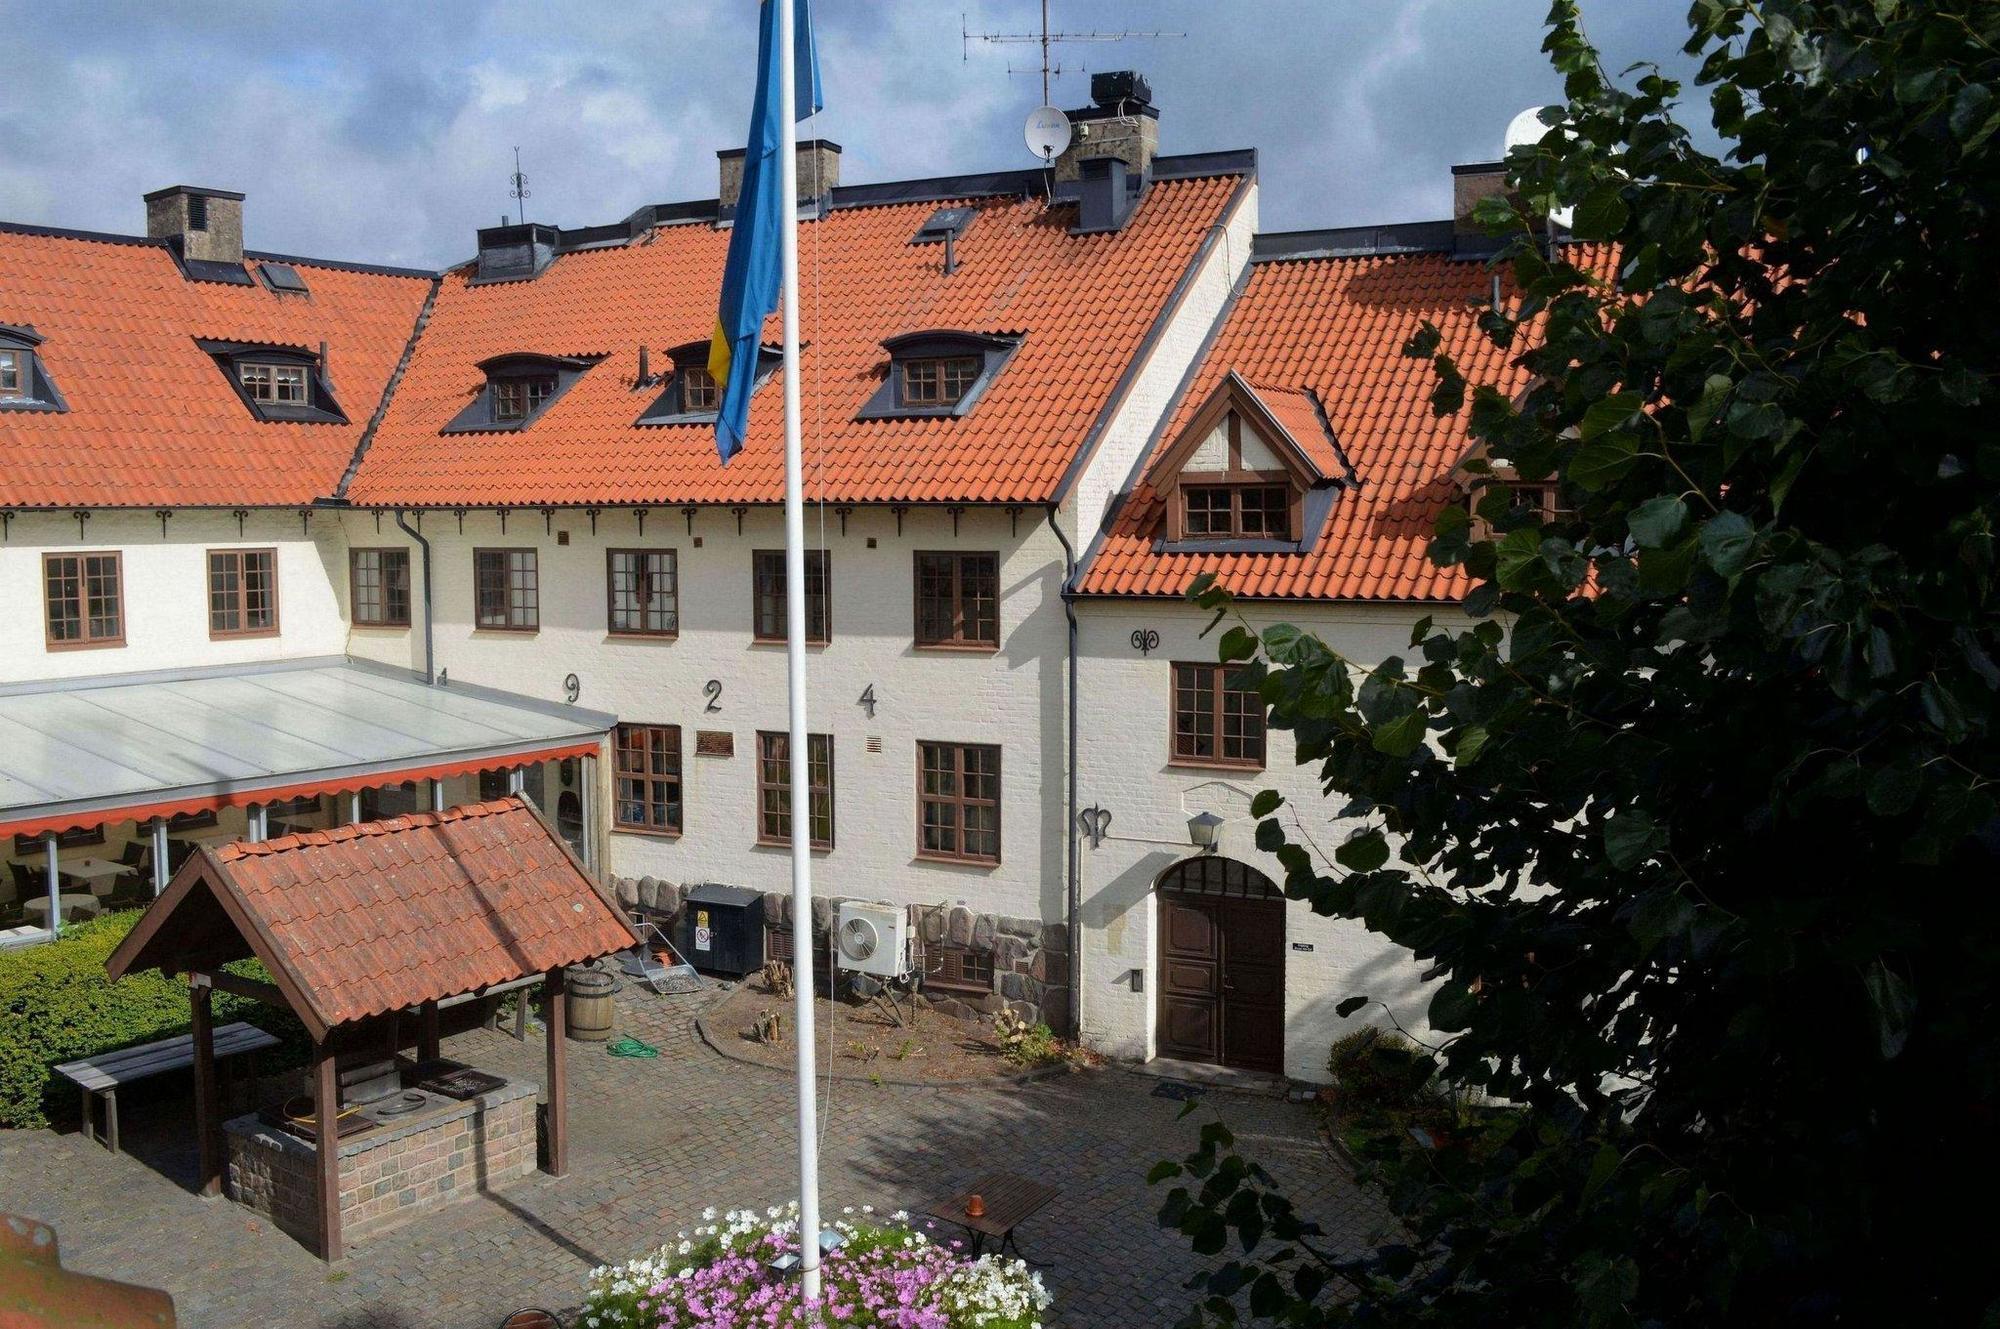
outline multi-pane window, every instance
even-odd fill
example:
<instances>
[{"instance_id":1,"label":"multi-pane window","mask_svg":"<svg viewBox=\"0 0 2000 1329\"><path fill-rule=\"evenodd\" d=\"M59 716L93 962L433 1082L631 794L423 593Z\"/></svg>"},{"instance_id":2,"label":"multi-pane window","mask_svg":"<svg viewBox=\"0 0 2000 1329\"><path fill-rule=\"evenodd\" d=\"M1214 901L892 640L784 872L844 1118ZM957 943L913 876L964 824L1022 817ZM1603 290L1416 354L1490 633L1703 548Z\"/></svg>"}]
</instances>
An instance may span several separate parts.
<instances>
[{"instance_id":1,"label":"multi-pane window","mask_svg":"<svg viewBox=\"0 0 2000 1329\"><path fill-rule=\"evenodd\" d=\"M718 410L719 392L717 381L705 366L689 365L679 370L681 398L681 409L685 414Z\"/></svg>"},{"instance_id":2,"label":"multi-pane window","mask_svg":"<svg viewBox=\"0 0 2000 1329\"><path fill-rule=\"evenodd\" d=\"M0 349L0 400L25 398L28 394L28 387L30 352L15 349Z\"/></svg>"},{"instance_id":3,"label":"multi-pane window","mask_svg":"<svg viewBox=\"0 0 2000 1329\"><path fill-rule=\"evenodd\" d=\"M1220 665L1179 663L1173 666L1173 757L1178 761L1262 767L1265 756L1265 708L1247 670Z\"/></svg>"},{"instance_id":4,"label":"multi-pane window","mask_svg":"<svg viewBox=\"0 0 2000 1329\"><path fill-rule=\"evenodd\" d=\"M538 563L535 549L475 549L475 622L478 629L532 631L538 630Z\"/></svg>"},{"instance_id":5,"label":"multi-pane window","mask_svg":"<svg viewBox=\"0 0 2000 1329\"><path fill-rule=\"evenodd\" d=\"M309 404L309 377L305 366L247 362L238 366L239 381L245 393L252 400L261 403L288 405Z\"/></svg>"},{"instance_id":6,"label":"multi-pane window","mask_svg":"<svg viewBox=\"0 0 2000 1329\"><path fill-rule=\"evenodd\" d=\"M760 731L757 736L758 837L761 842L790 845L792 837L789 733ZM808 767L810 818L809 835L812 848L832 849L834 838L834 788L832 735L811 733L808 737Z\"/></svg>"},{"instance_id":7,"label":"multi-pane window","mask_svg":"<svg viewBox=\"0 0 2000 1329\"><path fill-rule=\"evenodd\" d=\"M411 623L410 566L409 551L397 548L358 548L351 551L350 576L352 618L355 625L406 627Z\"/></svg>"},{"instance_id":8,"label":"multi-pane window","mask_svg":"<svg viewBox=\"0 0 2000 1329\"><path fill-rule=\"evenodd\" d=\"M1230 538L1290 539L1291 492L1285 485L1183 485L1183 534L1189 538Z\"/></svg>"},{"instance_id":9,"label":"multi-pane window","mask_svg":"<svg viewBox=\"0 0 2000 1329\"><path fill-rule=\"evenodd\" d=\"M926 988L983 995L993 992L993 953L974 951L970 947L948 943L926 943L923 952L923 983Z\"/></svg>"},{"instance_id":10,"label":"multi-pane window","mask_svg":"<svg viewBox=\"0 0 2000 1329\"><path fill-rule=\"evenodd\" d=\"M43 556L47 643L55 647L105 646L123 644L121 560L117 552L51 554Z\"/></svg>"},{"instance_id":11,"label":"multi-pane window","mask_svg":"<svg viewBox=\"0 0 2000 1329\"><path fill-rule=\"evenodd\" d=\"M208 588L211 637L272 635L278 631L278 602L275 570L276 551L272 549L232 549L208 551Z\"/></svg>"},{"instance_id":12,"label":"multi-pane window","mask_svg":"<svg viewBox=\"0 0 2000 1329\"><path fill-rule=\"evenodd\" d=\"M911 358L901 361L903 392L903 404L911 406L950 406L959 402L979 378L983 361L977 356Z\"/></svg>"},{"instance_id":13,"label":"multi-pane window","mask_svg":"<svg viewBox=\"0 0 2000 1329\"><path fill-rule=\"evenodd\" d=\"M753 635L757 640L784 641L787 635L787 601L784 551L756 551L753 556L754 603L753 608ZM822 645L830 640L830 567L828 550L806 550L805 563L807 642Z\"/></svg>"},{"instance_id":14,"label":"multi-pane window","mask_svg":"<svg viewBox=\"0 0 2000 1329\"><path fill-rule=\"evenodd\" d=\"M998 554L991 553L920 552L915 555L916 605L915 639L919 645L997 647L999 640L998 590Z\"/></svg>"},{"instance_id":15,"label":"multi-pane window","mask_svg":"<svg viewBox=\"0 0 2000 1329\"><path fill-rule=\"evenodd\" d=\"M997 863L1000 857L1000 747L991 745L920 742L919 747L919 855L970 862Z\"/></svg>"},{"instance_id":16,"label":"multi-pane window","mask_svg":"<svg viewBox=\"0 0 2000 1329\"><path fill-rule=\"evenodd\" d=\"M526 419L548 401L555 391L556 379L554 375L533 375L494 379L492 384L493 400L493 418L498 421L520 421Z\"/></svg>"},{"instance_id":17,"label":"multi-pane window","mask_svg":"<svg viewBox=\"0 0 2000 1329\"><path fill-rule=\"evenodd\" d=\"M620 724L615 729L614 824L622 829L679 835L683 828L683 810L681 732L677 725Z\"/></svg>"},{"instance_id":18,"label":"multi-pane window","mask_svg":"<svg viewBox=\"0 0 2000 1329\"><path fill-rule=\"evenodd\" d=\"M608 552L608 628L612 634L631 635L672 636L678 632L677 556L674 550L613 549Z\"/></svg>"}]
</instances>

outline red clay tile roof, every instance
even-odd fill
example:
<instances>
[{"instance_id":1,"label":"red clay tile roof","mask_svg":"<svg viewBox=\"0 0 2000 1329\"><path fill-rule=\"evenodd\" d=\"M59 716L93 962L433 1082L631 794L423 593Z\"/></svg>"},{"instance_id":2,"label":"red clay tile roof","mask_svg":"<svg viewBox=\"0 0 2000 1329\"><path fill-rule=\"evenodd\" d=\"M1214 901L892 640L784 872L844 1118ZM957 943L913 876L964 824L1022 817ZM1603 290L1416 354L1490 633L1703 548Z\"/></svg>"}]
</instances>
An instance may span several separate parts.
<instances>
[{"instance_id":1,"label":"red clay tile roof","mask_svg":"<svg viewBox=\"0 0 2000 1329\"><path fill-rule=\"evenodd\" d=\"M1339 495L1318 544L1308 553L1167 553L1155 548L1165 510L1150 476L1138 483L1082 575L1079 589L1088 595L1179 596L1200 572L1215 571L1221 584L1247 598L1431 602L1459 598L1468 587L1462 572L1434 567L1425 556L1438 511L1464 494L1451 472L1469 445L1463 416L1435 417L1428 400L1435 381L1429 362L1403 357L1401 347L1427 318L1444 334L1440 351L1453 356L1469 380L1516 392L1526 376L1477 329L1476 318L1492 292L1489 267L1435 253L1258 262L1154 450L1171 447L1181 428L1231 370L1241 375L1277 413L1279 396L1261 384L1293 384L1319 395L1340 446L1362 479L1362 488ZM1607 270L1608 252L1592 246L1573 258L1600 271Z\"/></svg>"},{"instance_id":2,"label":"red clay tile roof","mask_svg":"<svg viewBox=\"0 0 2000 1329\"><path fill-rule=\"evenodd\" d=\"M321 1029L607 955L637 941L613 901L587 876L550 828L519 798L511 798L330 830L304 832L261 843L232 843L190 858L162 898L107 964L114 978L136 969L188 962L186 939L214 932L195 918L207 889L223 895L222 906L307 1020Z\"/></svg>"},{"instance_id":3,"label":"red clay tile roof","mask_svg":"<svg viewBox=\"0 0 2000 1329\"><path fill-rule=\"evenodd\" d=\"M1236 175L1156 181L1124 231L1072 237L1074 210L1011 197L961 200L979 214L956 242L957 272L943 276L941 246L908 243L942 201L842 208L800 228L802 376L808 496L843 501L1040 502L1052 497L1128 365L1242 180ZM745 451L723 468L708 424L636 427L661 388L635 388L638 348L647 345L654 370L667 366L664 350L710 335L728 232L699 224L662 227L636 244L562 255L534 281L471 286L468 268L447 276L432 318L346 497L360 506L456 506L603 503L774 503L782 500L782 393L775 378L754 397ZM971 411L958 419L855 420L886 371L885 337L941 329L1022 335L1021 345ZM538 418L519 432L439 434L484 384L477 362L507 352L606 356Z\"/></svg>"},{"instance_id":4,"label":"red clay tile roof","mask_svg":"<svg viewBox=\"0 0 2000 1329\"><path fill-rule=\"evenodd\" d=\"M1340 478L1345 476L1347 467L1320 416L1318 407L1309 393L1300 389L1289 389L1261 383L1249 383L1252 392L1323 478Z\"/></svg>"},{"instance_id":5,"label":"red clay tile roof","mask_svg":"<svg viewBox=\"0 0 2000 1329\"><path fill-rule=\"evenodd\" d=\"M186 280L165 246L145 240L79 237L0 228L0 323L32 325L45 339L38 352L68 404L67 413L0 411L0 507L292 506L333 492L405 346L432 282L424 278L349 270L290 259L310 287L310 297L276 294L260 284L241 286ZM255 418L195 338L298 346L314 351L325 340L333 391L350 424L266 423Z\"/></svg>"}]
</instances>

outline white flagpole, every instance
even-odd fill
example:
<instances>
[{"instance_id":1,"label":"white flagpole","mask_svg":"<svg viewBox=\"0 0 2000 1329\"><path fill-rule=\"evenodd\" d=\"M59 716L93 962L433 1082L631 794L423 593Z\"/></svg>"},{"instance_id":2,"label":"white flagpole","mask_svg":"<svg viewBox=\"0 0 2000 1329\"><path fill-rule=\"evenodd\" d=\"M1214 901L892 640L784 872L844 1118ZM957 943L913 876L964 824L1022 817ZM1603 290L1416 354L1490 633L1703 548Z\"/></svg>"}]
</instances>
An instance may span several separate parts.
<instances>
[{"instance_id":1,"label":"white flagpole","mask_svg":"<svg viewBox=\"0 0 2000 1329\"><path fill-rule=\"evenodd\" d=\"M815 1070L813 950L810 841L809 762L805 675L806 610L799 354L797 220L795 0L765 0L779 5L778 44L780 53L782 328L784 408L787 641L795 1005L802 1295L808 1302L820 1298L819 1210Z\"/></svg>"}]
</instances>

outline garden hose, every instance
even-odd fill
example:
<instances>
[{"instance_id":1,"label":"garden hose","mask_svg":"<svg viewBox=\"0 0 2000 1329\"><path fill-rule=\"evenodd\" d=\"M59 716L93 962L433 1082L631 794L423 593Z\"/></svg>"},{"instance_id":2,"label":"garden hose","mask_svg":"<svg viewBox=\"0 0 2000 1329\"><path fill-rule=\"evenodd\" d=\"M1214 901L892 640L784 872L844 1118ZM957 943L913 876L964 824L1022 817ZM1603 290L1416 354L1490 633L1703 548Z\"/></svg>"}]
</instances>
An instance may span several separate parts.
<instances>
[{"instance_id":1,"label":"garden hose","mask_svg":"<svg viewBox=\"0 0 2000 1329\"><path fill-rule=\"evenodd\" d=\"M658 1049L627 1035L623 1035L607 1043L607 1050L613 1057L640 1058L652 1058L660 1055Z\"/></svg>"}]
</instances>

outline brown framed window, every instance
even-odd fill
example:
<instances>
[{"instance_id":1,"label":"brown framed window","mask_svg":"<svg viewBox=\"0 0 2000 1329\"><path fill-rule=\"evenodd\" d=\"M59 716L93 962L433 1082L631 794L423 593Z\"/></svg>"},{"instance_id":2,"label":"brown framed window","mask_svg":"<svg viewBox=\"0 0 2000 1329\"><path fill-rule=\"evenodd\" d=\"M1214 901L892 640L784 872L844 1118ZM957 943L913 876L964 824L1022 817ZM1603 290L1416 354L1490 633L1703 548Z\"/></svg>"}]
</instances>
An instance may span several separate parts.
<instances>
[{"instance_id":1,"label":"brown framed window","mask_svg":"<svg viewBox=\"0 0 2000 1329\"><path fill-rule=\"evenodd\" d=\"M475 627L486 630L531 632L538 630L538 554L533 548L475 549Z\"/></svg>"},{"instance_id":2,"label":"brown framed window","mask_svg":"<svg viewBox=\"0 0 2000 1329\"><path fill-rule=\"evenodd\" d=\"M1000 861L1000 819L1001 749L995 745L919 742L919 857L996 864Z\"/></svg>"},{"instance_id":3,"label":"brown framed window","mask_svg":"<svg viewBox=\"0 0 2000 1329\"><path fill-rule=\"evenodd\" d=\"M522 421L541 408L555 394L556 378L552 375L530 375L494 379L492 384L493 402L493 418L497 421Z\"/></svg>"},{"instance_id":4,"label":"brown framed window","mask_svg":"<svg viewBox=\"0 0 2000 1329\"><path fill-rule=\"evenodd\" d=\"M787 633L787 605L784 551L759 550L753 553L754 602L753 607L753 637L760 641L785 641ZM806 550L805 559L807 642L823 645L830 640L830 556L827 550Z\"/></svg>"},{"instance_id":5,"label":"brown framed window","mask_svg":"<svg viewBox=\"0 0 2000 1329\"><path fill-rule=\"evenodd\" d=\"M1262 768L1265 760L1265 706L1247 670L1212 664L1176 663L1173 667L1173 759L1183 762Z\"/></svg>"},{"instance_id":6,"label":"brown framed window","mask_svg":"<svg viewBox=\"0 0 2000 1329\"><path fill-rule=\"evenodd\" d=\"M18 349L0 349L0 400L25 399L29 394L31 352Z\"/></svg>"},{"instance_id":7,"label":"brown framed window","mask_svg":"<svg viewBox=\"0 0 2000 1329\"><path fill-rule=\"evenodd\" d=\"M903 404L910 406L950 406L959 402L979 378L983 362L978 356L912 358L901 361Z\"/></svg>"},{"instance_id":8,"label":"brown framed window","mask_svg":"<svg viewBox=\"0 0 2000 1329\"><path fill-rule=\"evenodd\" d=\"M53 648L105 647L123 645L121 555L114 551L69 554L46 554L43 559L47 644Z\"/></svg>"},{"instance_id":9,"label":"brown framed window","mask_svg":"<svg viewBox=\"0 0 2000 1329\"><path fill-rule=\"evenodd\" d=\"M319 814L322 810L321 798L317 795L303 795L276 801L263 805L267 814L273 816L307 816Z\"/></svg>"},{"instance_id":10,"label":"brown framed window","mask_svg":"<svg viewBox=\"0 0 2000 1329\"><path fill-rule=\"evenodd\" d=\"M107 841L104 825L91 827L66 829L57 834L58 850L102 845ZM24 857L45 854L47 845L42 834L16 834L13 841L15 857Z\"/></svg>"},{"instance_id":11,"label":"brown framed window","mask_svg":"<svg viewBox=\"0 0 2000 1329\"><path fill-rule=\"evenodd\" d=\"M674 725L619 724L614 731L614 825L620 829L679 836L683 829L683 805L681 729Z\"/></svg>"},{"instance_id":12,"label":"brown framed window","mask_svg":"<svg viewBox=\"0 0 2000 1329\"><path fill-rule=\"evenodd\" d=\"M608 631L615 635L674 636L678 630L677 552L673 550L613 549L607 552L608 608Z\"/></svg>"},{"instance_id":13,"label":"brown framed window","mask_svg":"<svg viewBox=\"0 0 2000 1329\"><path fill-rule=\"evenodd\" d=\"M758 842L789 846L792 836L789 743L789 733L759 731L757 737ZM834 842L834 777L832 736L828 734L808 734L808 770L811 819L809 834L812 849L832 849Z\"/></svg>"},{"instance_id":14,"label":"brown framed window","mask_svg":"<svg viewBox=\"0 0 2000 1329\"><path fill-rule=\"evenodd\" d=\"M278 633L278 594L276 578L276 549L216 549L208 551L208 581L210 633L212 637L262 636Z\"/></svg>"},{"instance_id":15,"label":"brown framed window","mask_svg":"<svg viewBox=\"0 0 2000 1329\"><path fill-rule=\"evenodd\" d=\"M410 559L408 550L399 548L356 548L350 554L350 595L352 619L357 626L408 627L411 622Z\"/></svg>"},{"instance_id":16,"label":"brown framed window","mask_svg":"<svg viewBox=\"0 0 2000 1329\"><path fill-rule=\"evenodd\" d=\"M713 376L705 366L689 365L679 370L681 398L681 410L685 413L697 413L717 410L719 406L719 387Z\"/></svg>"},{"instance_id":17,"label":"brown framed window","mask_svg":"<svg viewBox=\"0 0 2000 1329\"><path fill-rule=\"evenodd\" d=\"M926 943L923 952L923 984L925 988L983 996L993 992L994 960L992 952L977 952L966 946L949 943Z\"/></svg>"},{"instance_id":18,"label":"brown framed window","mask_svg":"<svg viewBox=\"0 0 2000 1329\"><path fill-rule=\"evenodd\" d=\"M1186 485L1182 487L1183 508L1182 533L1187 538L1291 539L1291 491L1286 485Z\"/></svg>"},{"instance_id":19,"label":"brown framed window","mask_svg":"<svg viewBox=\"0 0 2000 1329\"><path fill-rule=\"evenodd\" d=\"M292 405L310 405L310 376L306 368L300 365L251 362L243 362L238 365L239 381L246 395L260 403Z\"/></svg>"},{"instance_id":20,"label":"brown framed window","mask_svg":"<svg viewBox=\"0 0 2000 1329\"><path fill-rule=\"evenodd\" d=\"M915 637L918 645L994 649L999 645L998 594L998 554L992 553L920 552L915 555L916 612Z\"/></svg>"}]
</instances>

